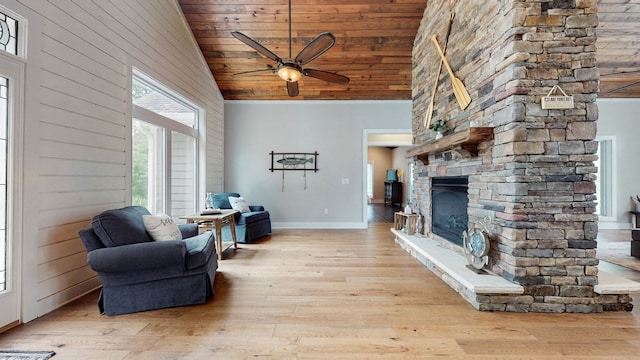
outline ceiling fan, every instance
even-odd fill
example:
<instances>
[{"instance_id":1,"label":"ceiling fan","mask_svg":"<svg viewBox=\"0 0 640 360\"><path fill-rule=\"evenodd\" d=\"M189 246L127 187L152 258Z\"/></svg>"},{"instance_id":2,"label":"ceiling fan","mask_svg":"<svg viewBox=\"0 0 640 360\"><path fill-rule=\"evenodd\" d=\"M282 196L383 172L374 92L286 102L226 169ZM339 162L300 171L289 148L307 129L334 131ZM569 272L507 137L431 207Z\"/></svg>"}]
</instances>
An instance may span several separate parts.
<instances>
[{"instance_id":1,"label":"ceiling fan","mask_svg":"<svg viewBox=\"0 0 640 360\"><path fill-rule=\"evenodd\" d=\"M248 36L238 31L232 31L231 35L242 42L251 47L259 53L277 63L275 67L270 65L265 69L252 70L235 74L231 76L243 75L251 73L269 71L273 73L277 73L280 78L286 81L287 91L291 98L299 95L298 81L302 76L306 76L322 80L333 83L344 84L348 84L350 80L348 77L335 73L316 69L306 68L304 66L320 56L332 47L335 43L335 38L333 34L326 32L320 34L308 44L293 59L292 54L291 15L291 0L289 0L289 58L283 59Z\"/></svg>"}]
</instances>

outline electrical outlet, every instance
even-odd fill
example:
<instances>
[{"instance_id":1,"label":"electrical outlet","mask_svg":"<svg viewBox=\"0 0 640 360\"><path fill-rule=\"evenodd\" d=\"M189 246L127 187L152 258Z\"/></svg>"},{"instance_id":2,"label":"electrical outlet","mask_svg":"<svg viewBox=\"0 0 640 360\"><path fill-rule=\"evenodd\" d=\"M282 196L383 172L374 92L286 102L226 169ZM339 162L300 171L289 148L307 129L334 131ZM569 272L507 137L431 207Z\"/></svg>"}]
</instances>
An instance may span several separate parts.
<instances>
[{"instance_id":1,"label":"electrical outlet","mask_svg":"<svg viewBox=\"0 0 640 360\"><path fill-rule=\"evenodd\" d=\"M328 214L329 213L329 209L325 208L324 210L324 214Z\"/></svg>"}]
</instances>

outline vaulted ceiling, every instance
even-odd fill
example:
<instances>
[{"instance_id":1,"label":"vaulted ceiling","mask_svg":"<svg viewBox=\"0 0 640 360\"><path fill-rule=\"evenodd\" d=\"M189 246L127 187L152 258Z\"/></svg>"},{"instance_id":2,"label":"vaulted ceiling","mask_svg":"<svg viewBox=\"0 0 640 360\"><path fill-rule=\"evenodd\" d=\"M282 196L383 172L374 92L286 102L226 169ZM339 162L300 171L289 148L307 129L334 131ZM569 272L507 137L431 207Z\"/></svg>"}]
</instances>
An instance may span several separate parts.
<instances>
[{"instance_id":1,"label":"vaulted ceiling","mask_svg":"<svg viewBox=\"0 0 640 360\"><path fill-rule=\"evenodd\" d=\"M320 33L331 32L336 38L336 44L331 49L310 63L307 67L346 75L351 81L348 85L334 84L304 76L300 82L300 95L294 98L288 97L285 82L270 71L232 76L242 72L267 68L275 63L231 35L232 29L244 33L283 59L289 58L289 0L178 0L225 100L321 100L411 100L411 77L413 41L428 0L292 0L291 21L292 42L291 53L293 57ZM640 0L598 0L599 26L597 30L597 61L601 76L600 97L640 97Z\"/></svg>"}]
</instances>

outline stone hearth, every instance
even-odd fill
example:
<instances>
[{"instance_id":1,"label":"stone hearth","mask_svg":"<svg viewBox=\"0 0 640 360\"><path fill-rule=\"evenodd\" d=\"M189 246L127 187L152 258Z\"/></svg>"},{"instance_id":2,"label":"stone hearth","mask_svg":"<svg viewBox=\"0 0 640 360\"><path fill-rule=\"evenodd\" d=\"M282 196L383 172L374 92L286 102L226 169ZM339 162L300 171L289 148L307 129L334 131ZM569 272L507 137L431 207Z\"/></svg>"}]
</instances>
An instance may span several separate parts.
<instances>
[{"instance_id":1,"label":"stone hearth","mask_svg":"<svg viewBox=\"0 0 640 360\"><path fill-rule=\"evenodd\" d=\"M478 274L469 270L466 266L466 260L463 255L429 238L408 235L402 231L391 229L397 243L443 281L447 284L478 310L519 312L533 302L533 297L524 294L524 287L513 283L493 274ZM631 297L627 295L617 296L621 294L635 293L640 292L640 283L636 282L608 273L599 272L599 284L594 287L594 292L603 296L620 299L620 306L632 310Z\"/></svg>"},{"instance_id":2,"label":"stone hearth","mask_svg":"<svg viewBox=\"0 0 640 360\"><path fill-rule=\"evenodd\" d=\"M510 0L498 2L455 1L455 16L447 46L446 55L454 72L463 82L472 100L468 108L461 109L454 95L451 78L445 70L441 73L433 105L433 120L447 120L447 130L442 139L436 141L434 132L425 127L424 121L440 59L430 38L436 34L442 44L449 17L449 2L442 0L428 1L423 20L416 36L413 57L413 130L415 147L407 154L414 159L414 170L412 202L424 217L425 237L438 239L431 231L431 180L435 177L468 176L468 218L470 227L478 227L478 222L487 217L492 219L489 236L491 244L487 269L503 279L522 288L523 292L510 300L510 306L493 306L492 297L472 296L480 310L556 312L593 312L627 310L632 308L628 294L604 294L594 291L599 284L598 261L595 257L598 220L595 210L596 123L598 116L596 102L599 74L595 63L597 14L596 1ZM542 109L541 99L557 84L574 99L574 107L566 109ZM474 139L475 133L492 135Z\"/></svg>"}]
</instances>

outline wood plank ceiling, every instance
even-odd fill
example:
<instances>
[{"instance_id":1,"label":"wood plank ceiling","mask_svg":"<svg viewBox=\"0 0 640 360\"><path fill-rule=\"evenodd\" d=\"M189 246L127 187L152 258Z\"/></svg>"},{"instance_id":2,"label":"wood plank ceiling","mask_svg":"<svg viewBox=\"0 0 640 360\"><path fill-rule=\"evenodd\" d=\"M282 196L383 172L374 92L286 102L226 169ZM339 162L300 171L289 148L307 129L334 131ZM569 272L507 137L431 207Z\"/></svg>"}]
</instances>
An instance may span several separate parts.
<instances>
[{"instance_id":1,"label":"wood plank ceiling","mask_svg":"<svg viewBox=\"0 0 640 360\"><path fill-rule=\"evenodd\" d=\"M288 97L285 82L269 71L238 76L231 76L241 72L266 68L274 63L230 35L231 30L241 31L284 59L289 58L288 19L288 0L178 0L197 41L226 100L411 100L411 61L413 41L428 0L292 0L292 36L291 53L293 57L308 43L320 33L328 31L336 36L336 45L306 67L339 73L352 79L348 85L333 84L307 77L300 80L300 95L294 98ZM600 97L640 98L640 0L598 0L599 21L597 47L597 60L601 75Z\"/></svg>"}]
</instances>

